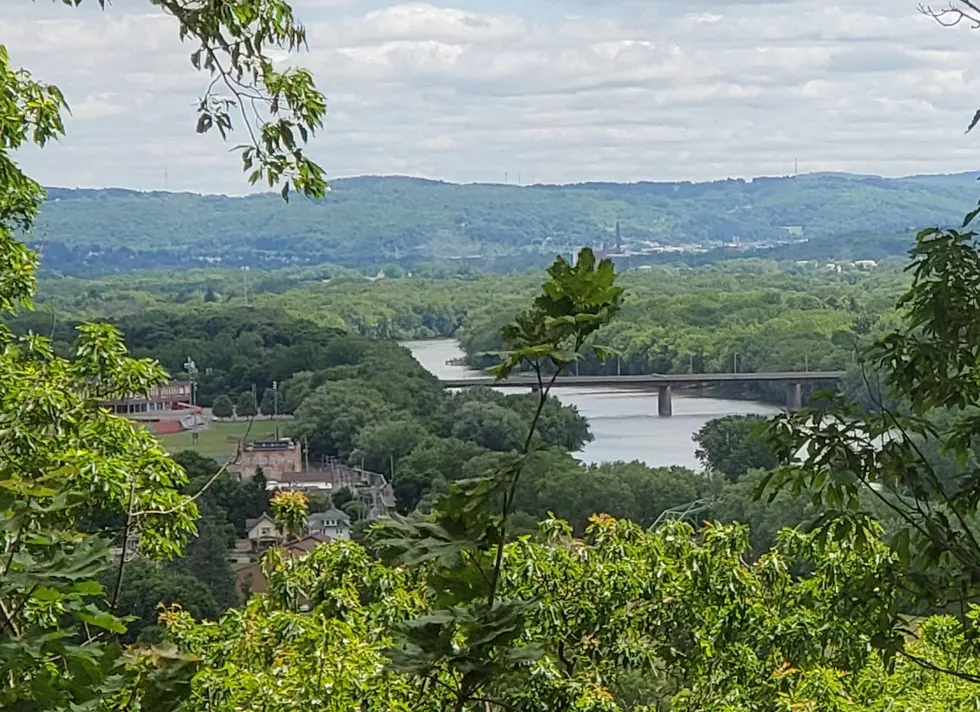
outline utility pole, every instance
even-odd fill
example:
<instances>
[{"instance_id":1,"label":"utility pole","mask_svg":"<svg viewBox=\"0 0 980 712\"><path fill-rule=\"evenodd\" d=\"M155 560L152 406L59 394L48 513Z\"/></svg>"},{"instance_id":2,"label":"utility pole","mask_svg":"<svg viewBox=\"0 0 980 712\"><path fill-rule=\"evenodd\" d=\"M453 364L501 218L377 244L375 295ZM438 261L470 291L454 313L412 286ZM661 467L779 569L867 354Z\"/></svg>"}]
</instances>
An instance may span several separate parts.
<instances>
[{"instance_id":1,"label":"utility pole","mask_svg":"<svg viewBox=\"0 0 980 712\"><path fill-rule=\"evenodd\" d=\"M738 359L739 355L736 351L733 358L733 373L736 374L738 373Z\"/></svg>"},{"instance_id":2,"label":"utility pole","mask_svg":"<svg viewBox=\"0 0 980 712\"><path fill-rule=\"evenodd\" d=\"M278 415L278 382L273 380L272 386L274 393L274 419L277 419Z\"/></svg>"}]
</instances>

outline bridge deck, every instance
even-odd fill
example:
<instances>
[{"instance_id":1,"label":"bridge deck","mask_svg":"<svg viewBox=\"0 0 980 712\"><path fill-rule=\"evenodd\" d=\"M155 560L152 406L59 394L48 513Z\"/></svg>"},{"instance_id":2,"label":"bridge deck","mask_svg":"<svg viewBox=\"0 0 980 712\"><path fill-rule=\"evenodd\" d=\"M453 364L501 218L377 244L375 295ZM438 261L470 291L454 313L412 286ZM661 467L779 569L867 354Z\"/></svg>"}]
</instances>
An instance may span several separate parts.
<instances>
[{"instance_id":1,"label":"bridge deck","mask_svg":"<svg viewBox=\"0 0 980 712\"><path fill-rule=\"evenodd\" d=\"M566 386L668 386L707 385L732 382L769 382L802 383L829 382L838 381L845 375L844 370L815 372L731 373L705 374L665 374L606 376L583 376L565 375L558 378L555 385ZM506 381L498 381L491 377L479 377L464 379L441 379L441 384L448 388L462 388L480 386L527 388L537 385L536 378L531 374L512 374Z\"/></svg>"}]
</instances>

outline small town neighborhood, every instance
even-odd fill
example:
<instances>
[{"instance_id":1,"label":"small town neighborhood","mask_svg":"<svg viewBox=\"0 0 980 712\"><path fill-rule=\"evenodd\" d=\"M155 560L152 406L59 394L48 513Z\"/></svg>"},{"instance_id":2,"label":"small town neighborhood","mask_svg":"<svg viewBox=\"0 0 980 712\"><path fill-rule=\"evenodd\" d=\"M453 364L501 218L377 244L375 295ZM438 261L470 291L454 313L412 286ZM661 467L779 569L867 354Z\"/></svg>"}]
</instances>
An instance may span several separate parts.
<instances>
[{"instance_id":1,"label":"small town neighborhood","mask_svg":"<svg viewBox=\"0 0 980 712\"><path fill-rule=\"evenodd\" d=\"M351 519L345 512L332 508L327 511L308 515L306 535L286 542L277 523L268 513L246 521L247 538L237 541L232 557L236 567L236 591L243 601L250 593L265 591L266 583L258 558L262 553L271 547L282 546L289 555L294 556L310 551L317 544L350 539Z\"/></svg>"},{"instance_id":2,"label":"small town neighborhood","mask_svg":"<svg viewBox=\"0 0 980 712\"><path fill-rule=\"evenodd\" d=\"M335 458L327 458L311 465L303 444L290 438L277 436L270 439L233 438L233 455L225 458L215 458L215 469L223 468L230 476L246 482L260 475L265 479L267 492L301 492L331 501L333 495L343 492L350 497L346 504L359 520L373 521L385 517L395 504L392 486L383 475L349 465ZM280 546L292 556L307 552L317 544L351 538L352 515L332 506L327 510L309 514L304 535L297 539L287 540L275 519L268 513L246 521L246 536L237 540L229 556L236 573L236 591L243 600L252 592L265 591L265 582L259 562L260 555L271 547ZM173 380L150 390L145 396L129 395L102 403L102 407L142 425L162 438L179 433L201 434L209 429L214 419L208 410L197 406L194 401L194 383L190 381ZM126 558L135 556L137 540L127 542Z\"/></svg>"}]
</instances>

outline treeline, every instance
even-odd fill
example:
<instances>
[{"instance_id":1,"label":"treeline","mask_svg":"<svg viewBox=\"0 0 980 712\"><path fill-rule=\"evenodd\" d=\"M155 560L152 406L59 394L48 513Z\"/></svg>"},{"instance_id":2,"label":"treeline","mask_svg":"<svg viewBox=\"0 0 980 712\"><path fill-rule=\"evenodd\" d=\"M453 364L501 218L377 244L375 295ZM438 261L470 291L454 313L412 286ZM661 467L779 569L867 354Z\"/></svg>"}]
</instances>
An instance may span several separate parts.
<instances>
[{"instance_id":1,"label":"treeline","mask_svg":"<svg viewBox=\"0 0 980 712\"><path fill-rule=\"evenodd\" d=\"M183 273L146 273L122 275L95 280L43 279L36 312L20 317L21 323L45 334L60 323L85 318L119 319L152 310L184 313L219 314L229 308L248 304L250 308L274 310L324 326L384 339L412 339L457 336L474 343L472 351L497 343L495 326L527 304L541 275L536 269L501 276L459 267L453 271L431 264L409 274L396 271L382 278L334 267L260 271L197 270ZM888 264L867 272L844 264L840 273L822 264L743 259L703 267L665 266L627 271L620 278L629 295L620 323L678 326L691 330L717 326L728 308L742 312L731 323L787 313L821 309L848 310L858 318L872 318L891 311L894 297L907 281L899 265ZM753 301L767 314L752 313Z\"/></svg>"},{"instance_id":2,"label":"treeline","mask_svg":"<svg viewBox=\"0 0 980 712\"><path fill-rule=\"evenodd\" d=\"M846 233L892 233L923 224L955 221L961 205L973 199L973 175L925 176L897 179L841 174L812 174L794 177L715 181L708 183L591 183L565 186L461 185L399 177L366 177L335 180L325 200L297 200L284 205L276 194L240 197L118 190L73 190L51 187L37 223L36 234L45 236L43 268L73 275L150 268L185 269L194 265L221 264L260 267L330 263L357 267L400 262L407 265L448 258L552 255L585 246L613 246L616 221L628 246L646 243L720 245L734 240L765 243L792 240L797 229L810 239Z\"/></svg>"},{"instance_id":3,"label":"treeline","mask_svg":"<svg viewBox=\"0 0 980 712\"><path fill-rule=\"evenodd\" d=\"M80 318L112 318L127 334L128 343L141 355L154 355L175 374L190 356L200 369L200 402L210 406L220 394L234 401L254 388L258 406L274 382L280 385L293 373L344 365L367 348L361 337L384 340L444 337L458 337L474 366L487 366L500 348L499 328L528 303L538 277L534 273L503 276L474 273L377 279L315 271L252 273L248 308L244 305L242 273L207 271L176 275L133 275L93 281L45 281L38 310L11 321L16 331L51 332L62 345L74 338L72 323ZM628 292L622 313L596 343L612 349L612 356L602 361L590 347L577 367L581 374L621 374L848 369L859 346L894 323L893 301L907 280L897 268L828 270L824 265L799 265L756 260L742 260L709 267L663 267L627 272L621 279ZM728 386L723 393L783 401L783 388ZM391 361L407 358L391 345L372 347ZM293 412L299 403L289 397L279 402L283 413Z\"/></svg>"}]
</instances>

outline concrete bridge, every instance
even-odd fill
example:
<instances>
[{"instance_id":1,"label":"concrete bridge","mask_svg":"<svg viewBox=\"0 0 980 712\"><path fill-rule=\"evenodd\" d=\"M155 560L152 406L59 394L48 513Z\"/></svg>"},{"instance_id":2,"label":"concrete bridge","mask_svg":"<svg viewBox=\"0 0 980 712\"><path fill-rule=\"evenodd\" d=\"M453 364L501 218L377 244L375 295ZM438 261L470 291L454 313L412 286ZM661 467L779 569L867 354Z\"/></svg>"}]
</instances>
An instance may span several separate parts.
<instances>
[{"instance_id":1,"label":"concrete bridge","mask_svg":"<svg viewBox=\"0 0 980 712\"><path fill-rule=\"evenodd\" d=\"M836 383L845 375L845 371L806 371L801 372L686 374L616 375L600 376L586 376L564 375L557 379L555 385L570 387L615 387L658 388L658 412L661 417L672 416L672 387L715 385L725 383L785 383L787 387L786 406L788 410L798 410L802 404L802 387L804 383ZM445 388L463 388L479 386L502 388L530 388L537 391L538 385L534 374L520 373L511 375L505 380L499 381L493 378L444 379L440 381Z\"/></svg>"}]
</instances>

